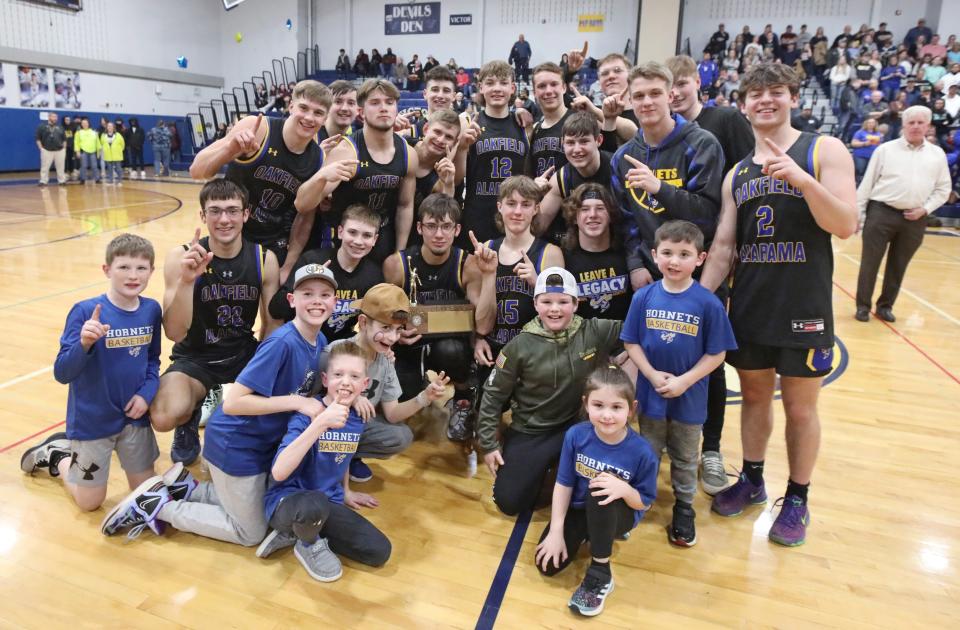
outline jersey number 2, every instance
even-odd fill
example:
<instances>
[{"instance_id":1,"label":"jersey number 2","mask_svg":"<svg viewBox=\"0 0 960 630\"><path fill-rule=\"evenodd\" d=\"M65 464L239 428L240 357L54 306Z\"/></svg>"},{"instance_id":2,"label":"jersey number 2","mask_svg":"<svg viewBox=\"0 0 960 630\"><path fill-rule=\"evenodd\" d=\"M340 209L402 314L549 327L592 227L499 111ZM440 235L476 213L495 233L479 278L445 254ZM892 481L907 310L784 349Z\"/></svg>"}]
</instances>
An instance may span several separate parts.
<instances>
[{"instance_id":1,"label":"jersey number 2","mask_svg":"<svg viewBox=\"0 0 960 630\"><path fill-rule=\"evenodd\" d=\"M771 237L774 235L773 214L773 208L768 205L763 205L758 208L756 212L757 220L757 237Z\"/></svg>"}]
</instances>

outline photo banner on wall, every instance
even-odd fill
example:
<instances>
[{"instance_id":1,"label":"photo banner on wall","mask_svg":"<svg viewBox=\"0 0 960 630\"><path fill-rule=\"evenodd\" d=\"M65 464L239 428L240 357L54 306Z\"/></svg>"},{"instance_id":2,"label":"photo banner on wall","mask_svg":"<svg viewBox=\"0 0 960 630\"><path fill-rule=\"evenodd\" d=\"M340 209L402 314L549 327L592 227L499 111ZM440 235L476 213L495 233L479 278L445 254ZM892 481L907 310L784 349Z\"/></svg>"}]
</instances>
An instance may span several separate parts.
<instances>
[{"instance_id":1,"label":"photo banner on wall","mask_svg":"<svg viewBox=\"0 0 960 630\"><path fill-rule=\"evenodd\" d=\"M424 3L385 4L385 35L422 34L435 34L440 32L440 2L428 2Z\"/></svg>"},{"instance_id":2,"label":"photo banner on wall","mask_svg":"<svg viewBox=\"0 0 960 630\"><path fill-rule=\"evenodd\" d=\"M64 109L79 109L81 106L80 93L80 76L78 72L60 69L54 69L54 87L56 107Z\"/></svg>"},{"instance_id":3,"label":"photo banner on wall","mask_svg":"<svg viewBox=\"0 0 960 630\"><path fill-rule=\"evenodd\" d=\"M20 105L24 107L32 107L43 108L51 106L47 69L38 67L21 65L17 67L20 87Z\"/></svg>"}]
</instances>

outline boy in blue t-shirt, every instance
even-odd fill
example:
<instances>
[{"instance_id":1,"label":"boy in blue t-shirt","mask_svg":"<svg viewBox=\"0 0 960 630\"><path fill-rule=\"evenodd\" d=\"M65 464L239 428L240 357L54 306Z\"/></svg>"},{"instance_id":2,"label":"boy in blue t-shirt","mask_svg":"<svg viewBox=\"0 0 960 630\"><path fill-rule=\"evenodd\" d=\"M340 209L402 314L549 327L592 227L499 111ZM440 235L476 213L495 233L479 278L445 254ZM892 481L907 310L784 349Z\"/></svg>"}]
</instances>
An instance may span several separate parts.
<instances>
[{"instance_id":1,"label":"boy in blue t-shirt","mask_svg":"<svg viewBox=\"0 0 960 630\"><path fill-rule=\"evenodd\" d=\"M654 259L664 278L639 290L634 294L621 334L626 350L640 372L637 385L637 400L641 412L640 431L659 454L665 445L671 461L671 479L676 500L668 533L669 542L682 547L690 547L696 543L695 518L692 502L696 487L699 439L707 411L708 375L723 363L726 351L737 348L732 328L721 301L692 278L692 273L705 259L703 234L698 227L688 221L669 221L660 226L655 233Z\"/></svg>"},{"instance_id":2,"label":"boy in blue t-shirt","mask_svg":"<svg viewBox=\"0 0 960 630\"><path fill-rule=\"evenodd\" d=\"M109 282L107 293L75 304L68 315L54 367L56 381L69 385L65 433L55 433L23 454L20 467L28 474L44 467L51 476L63 479L66 488L81 509L91 511L100 507L106 495L112 452L116 451L132 490L155 475L154 463L159 453L147 410L157 391L161 345L161 307L155 300L140 297L154 269L154 251L150 241L131 234L123 234L110 241L103 270ZM167 471L170 484L177 483L181 469Z\"/></svg>"},{"instance_id":3,"label":"boy in blue t-shirt","mask_svg":"<svg viewBox=\"0 0 960 630\"><path fill-rule=\"evenodd\" d=\"M160 477L153 478L119 504L103 521L102 530L107 536L132 526L131 534L136 536L145 524L158 534L161 530L160 520L180 530L246 546L258 545L267 533L267 524L263 511L263 498L271 462L286 429L291 412L300 412L312 418L323 410L321 403L310 396L317 373L320 353L327 344L320 327L335 309L337 283L331 271L322 265L310 264L296 271L293 293L288 297L296 313L294 320L282 326L261 343L254 355L227 393L223 404L210 418L205 430L204 453L212 481L200 484L188 499L173 500Z\"/></svg>"},{"instance_id":4,"label":"boy in blue t-shirt","mask_svg":"<svg viewBox=\"0 0 960 630\"><path fill-rule=\"evenodd\" d=\"M294 554L311 576L320 581L334 581L342 575L342 568L336 553L370 566L380 566L388 560L391 552L391 543L379 530L356 511L361 507L377 507L377 501L369 495L353 492L349 489L349 466L360 442L364 427L364 420L351 408L369 384L366 353L353 341L345 340L331 346L322 378L326 393L319 401L324 411L312 417L297 413L292 416L271 468L271 482L262 506L273 530L257 550L258 557L266 557L281 548L294 544Z\"/></svg>"}]
</instances>

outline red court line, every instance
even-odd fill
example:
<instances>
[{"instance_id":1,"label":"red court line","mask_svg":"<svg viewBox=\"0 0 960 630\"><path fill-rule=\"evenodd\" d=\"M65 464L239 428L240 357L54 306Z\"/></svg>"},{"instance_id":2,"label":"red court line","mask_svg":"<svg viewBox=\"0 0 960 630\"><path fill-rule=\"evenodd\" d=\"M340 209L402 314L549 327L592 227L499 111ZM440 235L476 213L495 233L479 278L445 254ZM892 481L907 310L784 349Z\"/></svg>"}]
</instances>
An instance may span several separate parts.
<instances>
[{"instance_id":1,"label":"red court line","mask_svg":"<svg viewBox=\"0 0 960 630\"><path fill-rule=\"evenodd\" d=\"M906 336L888 322L877 317L876 319L883 324L923 356L956 383L960 386L960 379L913 342ZM835 281L832 283L850 298L856 301L855 296Z\"/></svg>"},{"instance_id":2,"label":"red court line","mask_svg":"<svg viewBox=\"0 0 960 630\"><path fill-rule=\"evenodd\" d=\"M0 453L3 453L13 448L45 433L51 430L65 424L65 420L53 424L39 431L1 448L0 449Z\"/></svg>"}]
</instances>

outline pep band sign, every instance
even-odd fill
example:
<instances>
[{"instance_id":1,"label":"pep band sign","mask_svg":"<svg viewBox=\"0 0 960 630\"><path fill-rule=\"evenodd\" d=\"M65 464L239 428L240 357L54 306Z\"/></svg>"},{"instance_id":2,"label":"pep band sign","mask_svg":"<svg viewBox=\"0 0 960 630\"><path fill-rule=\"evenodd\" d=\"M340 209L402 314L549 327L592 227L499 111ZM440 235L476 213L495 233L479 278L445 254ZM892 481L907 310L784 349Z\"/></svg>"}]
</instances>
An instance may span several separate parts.
<instances>
[{"instance_id":1,"label":"pep band sign","mask_svg":"<svg viewBox=\"0 0 960 630\"><path fill-rule=\"evenodd\" d=\"M422 34L434 34L440 32L440 2L430 2L426 3L390 4L385 5L385 35Z\"/></svg>"}]
</instances>

